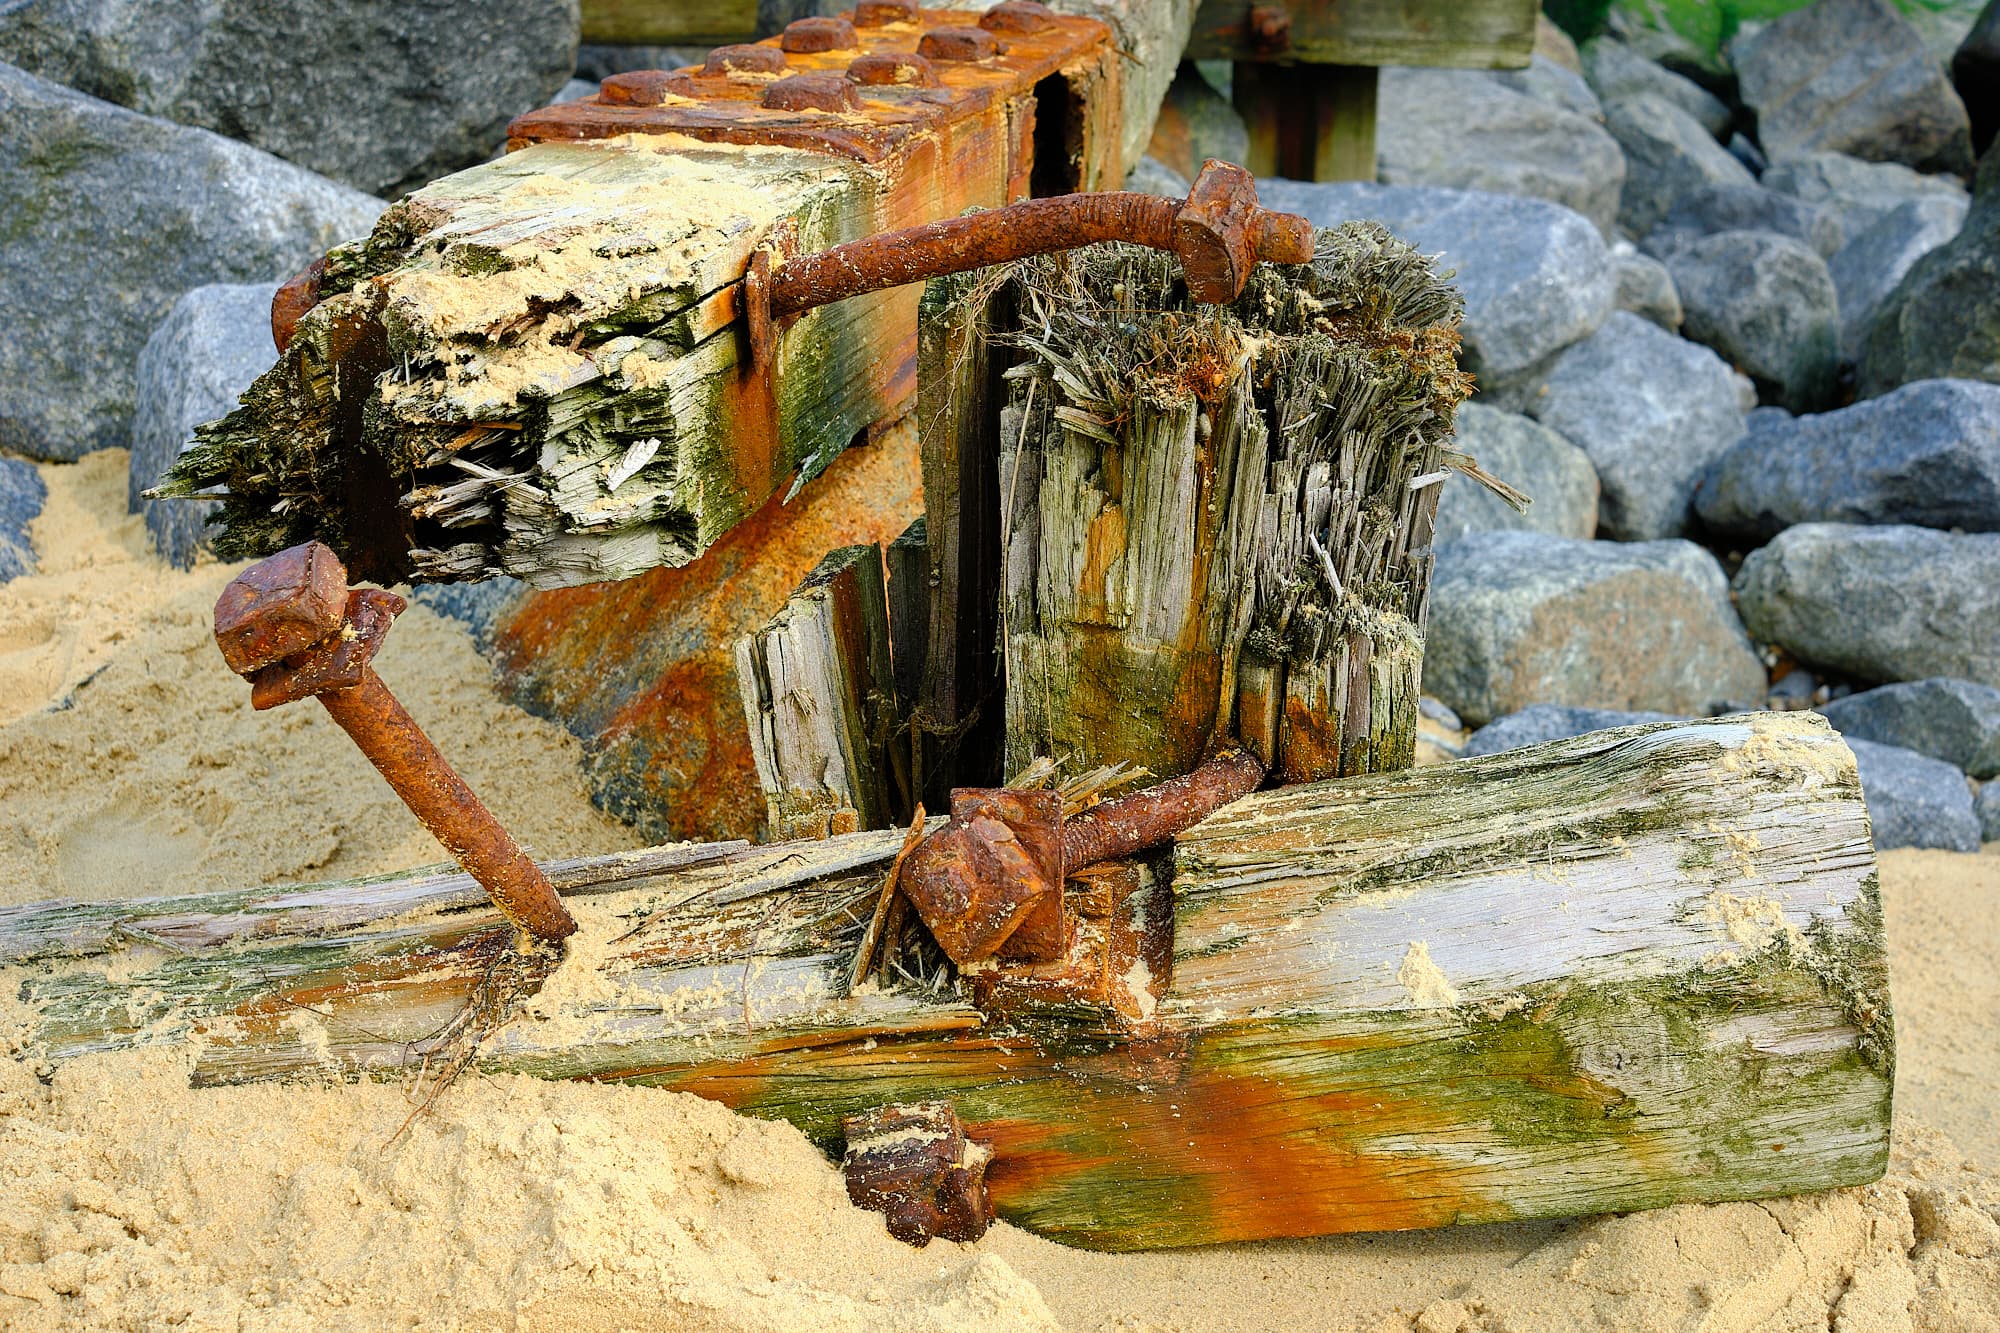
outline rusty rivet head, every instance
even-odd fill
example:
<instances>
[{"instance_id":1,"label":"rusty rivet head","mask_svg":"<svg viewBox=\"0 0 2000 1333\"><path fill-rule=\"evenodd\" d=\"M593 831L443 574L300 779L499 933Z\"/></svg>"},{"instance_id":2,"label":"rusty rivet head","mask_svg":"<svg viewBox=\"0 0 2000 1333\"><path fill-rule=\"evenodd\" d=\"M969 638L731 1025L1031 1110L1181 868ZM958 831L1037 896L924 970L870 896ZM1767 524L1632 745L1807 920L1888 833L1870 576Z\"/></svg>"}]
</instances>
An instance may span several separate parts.
<instances>
[{"instance_id":1,"label":"rusty rivet head","mask_svg":"<svg viewBox=\"0 0 2000 1333\"><path fill-rule=\"evenodd\" d=\"M782 34L780 42L782 51L803 54L849 49L857 45L858 40L854 26L848 19L841 17L808 17L795 20L787 25Z\"/></svg>"},{"instance_id":2,"label":"rusty rivet head","mask_svg":"<svg viewBox=\"0 0 2000 1333\"><path fill-rule=\"evenodd\" d=\"M848 67L846 77L855 83L864 86L935 87L939 83L934 67L924 56L906 52L878 52L857 57Z\"/></svg>"},{"instance_id":3,"label":"rusty rivet head","mask_svg":"<svg viewBox=\"0 0 2000 1333\"><path fill-rule=\"evenodd\" d=\"M764 91L761 103L767 109L790 111L815 110L833 112L856 112L864 109L854 85L842 74L827 72L813 72L792 75L770 84Z\"/></svg>"},{"instance_id":4,"label":"rusty rivet head","mask_svg":"<svg viewBox=\"0 0 2000 1333\"><path fill-rule=\"evenodd\" d=\"M976 62L999 55L999 44L991 32L975 27L948 26L931 29L919 41L918 53L930 60L942 62Z\"/></svg>"},{"instance_id":5,"label":"rusty rivet head","mask_svg":"<svg viewBox=\"0 0 2000 1333\"><path fill-rule=\"evenodd\" d=\"M782 73L788 66L782 52L775 48L754 44L738 44L718 47L711 51L701 71L704 76L714 77L734 73Z\"/></svg>"},{"instance_id":6,"label":"rusty rivet head","mask_svg":"<svg viewBox=\"0 0 2000 1333\"><path fill-rule=\"evenodd\" d=\"M640 70L611 75L600 84L599 101L604 104L646 107L661 105L667 95L697 96L693 80L683 73L654 70Z\"/></svg>"},{"instance_id":7,"label":"rusty rivet head","mask_svg":"<svg viewBox=\"0 0 2000 1333\"><path fill-rule=\"evenodd\" d=\"M853 12L852 21L856 27L877 27L900 23L914 23L920 20L919 6L912 0L860 0Z\"/></svg>"},{"instance_id":8,"label":"rusty rivet head","mask_svg":"<svg viewBox=\"0 0 2000 1333\"><path fill-rule=\"evenodd\" d=\"M1253 7L1248 16L1248 36L1253 50L1260 55L1271 56L1290 50L1293 18L1283 4L1266 4Z\"/></svg>"},{"instance_id":9,"label":"rusty rivet head","mask_svg":"<svg viewBox=\"0 0 2000 1333\"><path fill-rule=\"evenodd\" d=\"M215 606L214 633L227 665L240 675L248 675L310 649L341 629L348 598L346 570L331 548L315 540L286 549L241 573L224 589Z\"/></svg>"},{"instance_id":10,"label":"rusty rivet head","mask_svg":"<svg viewBox=\"0 0 2000 1333\"><path fill-rule=\"evenodd\" d=\"M979 19L979 26L987 31L1026 35L1043 31L1055 25L1054 13L1045 5L1035 0L1005 0L987 10Z\"/></svg>"}]
</instances>

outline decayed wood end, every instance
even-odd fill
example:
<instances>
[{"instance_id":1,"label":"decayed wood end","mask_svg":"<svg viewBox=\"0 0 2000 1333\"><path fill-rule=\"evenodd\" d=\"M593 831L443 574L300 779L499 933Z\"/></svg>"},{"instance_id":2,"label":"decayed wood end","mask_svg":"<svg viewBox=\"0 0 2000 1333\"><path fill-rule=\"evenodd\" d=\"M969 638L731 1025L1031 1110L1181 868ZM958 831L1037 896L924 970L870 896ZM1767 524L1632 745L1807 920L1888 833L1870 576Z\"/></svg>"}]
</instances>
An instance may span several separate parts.
<instances>
[{"instance_id":1,"label":"decayed wood end","mask_svg":"<svg viewBox=\"0 0 2000 1333\"><path fill-rule=\"evenodd\" d=\"M890 825L896 814L888 754L889 734L896 720L882 549L867 544L830 552L768 625L736 642L737 670L759 779L767 800L772 834L779 839L819 837Z\"/></svg>"},{"instance_id":2,"label":"decayed wood end","mask_svg":"<svg viewBox=\"0 0 2000 1333\"><path fill-rule=\"evenodd\" d=\"M848 991L851 956L904 835L893 830L769 847L672 848L600 858L552 873L582 922L566 959L479 1052L489 1070L661 1084L792 1123L837 1152L841 1120L892 1102L947 1100L993 1157L986 1180L1000 1216L1070 1243L1112 1250L1541 1217L1817 1190L1873 1180L1886 1166L1894 1049L1873 853L1852 754L1816 715L1793 713L1621 729L1465 762L1263 793L1226 809L1186 837L1174 857L1171 977L1148 1028L1121 1030L1072 1011L982 1013L945 970L914 962L909 976ZM202 1081L410 1067L485 976L505 927L462 874L152 902L0 908L0 986L31 1043L54 1059L145 1041L191 1041Z\"/></svg>"},{"instance_id":3,"label":"decayed wood end","mask_svg":"<svg viewBox=\"0 0 2000 1333\"><path fill-rule=\"evenodd\" d=\"M1531 58L1537 8L1535 0L1323 0L1286 5L1291 24L1282 50L1268 50L1253 39L1248 21L1254 0L1204 0L1197 12L1186 54L1189 59L1270 60L1322 65L1435 66L1524 68Z\"/></svg>"},{"instance_id":4,"label":"decayed wood end","mask_svg":"<svg viewBox=\"0 0 2000 1333\"><path fill-rule=\"evenodd\" d=\"M1191 770L1216 740L1235 732L1289 782L1406 766L1412 762L1436 485L1462 457L1449 448L1454 411L1471 384L1456 366L1458 299L1418 253L1369 223L1323 231L1314 263L1294 269L1259 268L1242 298L1226 309L1191 305L1171 259L1125 247L1018 264L1010 275L1013 328L1000 336L1020 359L983 411L998 418L1008 769L1045 757L1090 766L1124 761L1166 776Z\"/></svg>"}]
</instances>

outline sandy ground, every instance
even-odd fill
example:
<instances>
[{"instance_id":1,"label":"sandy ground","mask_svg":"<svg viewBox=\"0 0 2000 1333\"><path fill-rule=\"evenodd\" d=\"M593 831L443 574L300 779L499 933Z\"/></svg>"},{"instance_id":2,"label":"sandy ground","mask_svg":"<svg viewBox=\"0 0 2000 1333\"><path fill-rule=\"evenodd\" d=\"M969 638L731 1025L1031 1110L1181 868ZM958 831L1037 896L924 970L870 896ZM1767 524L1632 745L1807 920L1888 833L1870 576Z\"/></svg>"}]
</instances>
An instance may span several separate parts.
<instances>
[{"instance_id":1,"label":"sandy ground","mask_svg":"<svg viewBox=\"0 0 2000 1333\"><path fill-rule=\"evenodd\" d=\"M1992 1099L2000 1058L2000 846L1978 857L1898 851L1882 859L1900 1047L1895 1164L1881 1185L1791 1200L1679 1208L1615 1218L1108 1257L1067 1250L1001 1224L977 1245L908 1250L846 1201L837 1173L799 1134L685 1096L642 1089L467 1078L392 1144L411 1107L400 1086L267 1086L194 1091L172 1053L134 1053L43 1069L24 1051L0 1060L0 1328L1079 1329L1123 1330L1312 1328L1460 1333L1588 1328L1736 1331L2000 1328L2000 1121ZM52 499L34 534L42 572L0 587L0 904L54 896L110 898L359 874L438 861L440 853L314 706L255 715L208 639L209 607L230 570L212 564L179 574L155 561L124 506L123 453L45 469ZM629 832L591 809L576 774L573 739L497 701L464 634L417 607L398 623L380 670L525 843L566 855L633 845Z\"/></svg>"}]
</instances>

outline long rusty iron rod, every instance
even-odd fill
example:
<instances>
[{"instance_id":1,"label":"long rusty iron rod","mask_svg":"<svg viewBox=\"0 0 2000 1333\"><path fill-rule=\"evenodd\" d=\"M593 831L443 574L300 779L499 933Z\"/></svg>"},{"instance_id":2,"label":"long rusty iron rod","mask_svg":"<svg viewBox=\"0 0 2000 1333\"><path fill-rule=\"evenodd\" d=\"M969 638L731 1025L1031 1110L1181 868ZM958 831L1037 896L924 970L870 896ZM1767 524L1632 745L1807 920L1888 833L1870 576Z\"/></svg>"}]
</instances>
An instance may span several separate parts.
<instances>
[{"instance_id":1,"label":"long rusty iron rod","mask_svg":"<svg viewBox=\"0 0 2000 1333\"><path fill-rule=\"evenodd\" d=\"M1222 807L1253 792L1265 777L1266 766L1246 749L1232 747L1215 755L1192 771L1131 794L1100 803L1065 821L1062 830L1063 864L1066 872L1104 861L1121 858L1168 841Z\"/></svg>"}]
</instances>

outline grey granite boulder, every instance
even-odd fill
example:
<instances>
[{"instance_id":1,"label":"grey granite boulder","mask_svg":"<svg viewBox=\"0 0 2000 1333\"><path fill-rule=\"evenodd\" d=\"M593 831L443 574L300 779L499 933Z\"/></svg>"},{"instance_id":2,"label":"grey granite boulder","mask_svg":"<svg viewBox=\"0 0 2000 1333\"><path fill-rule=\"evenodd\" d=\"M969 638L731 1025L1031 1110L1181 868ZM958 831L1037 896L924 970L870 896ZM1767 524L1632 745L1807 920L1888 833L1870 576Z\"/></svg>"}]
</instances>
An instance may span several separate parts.
<instances>
[{"instance_id":1,"label":"grey granite boulder","mask_svg":"<svg viewBox=\"0 0 2000 1333\"><path fill-rule=\"evenodd\" d=\"M1920 173L1899 163L1869 162L1841 153L1816 151L1773 164L1761 177L1761 185L1820 207L1821 220L1840 229L1837 245L1843 245L1877 223L1884 215L1912 199L1945 198L1963 202L1969 197L1963 183L1953 176Z\"/></svg>"},{"instance_id":2,"label":"grey granite boulder","mask_svg":"<svg viewBox=\"0 0 2000 1333\"><path fill-rule=\"evenodd\" d=\"M1938 60L1889 0L1822 0L1789 13L1733 43L1730 49L1744 103L1756 112L1761 146L1775 160L1814 150L1842 151L1869 160L1902 162L1919 168L1964 171L1972 165L1967 112Z\"/></svg>"},{"instance_id":3,"label":"grey granite boulder","mask_svg":"<svg viewBox=\"0 0 2000 1333\"><path fill-rule=\"evenodd\" d=\"M2000 131L2000 0L1989 1L1954 53L1950 66L1953 82L1967 108L1974 152L1983 155Z\"/></svg>"},{"instance_id":4,"label":"grey granite boulder","mask_svg":"<svg viewBox=\"0 0 2000 1333\"><path fill-rule=\"evenodd\" d=\"M1175 172L1192 178L1207 158L1215 158L1234 163L1244 163L1248 152L1248 129L1240 113L1203 77L1192 63L1183 62L1167 92L1154 125L1148 151Z\"/></svg>"},{"instance_id":5,"label":"grey granite boulder","mask_svg":"<svg viewBox=\"0 0 2000 1333\"><path fill-rule=\"evenodd\" d=\"M1980 780L2000 776L2000 689L1968 681L1939 677L1920 681L1890 684L1830 701L1819 709L1843 735L1911 750L1951 764Z\"/></svg>"},{"instance_id":6,"label":"grey granite boulder","mask_svg":"<svg viewBox=\"0 0 2000 1333\"><path fill-rule=\"evenodd\" d=\"M1708 185L1755 185L1755 179L1746 167L1722 147L1692 115L1657 95L1645 94L1605 103L1606 127L1625 153L1627 171L1618 211L1618 223L1635 236L1647 236L1681 197Z\"/></svg>"},{"instance_id":7,"label":"grey granite boulder","mask_svg":"<svg viewBox=\"0 0 2000 1333\"><path fill-rule=\"evenodd\" d=\"M1874 224L1848 241L1829 260L1829 270L1839 298L1842 352L1852 360L1860 355L1878 307L1921 257L1956 237L1964 223L1968 212L1966 201L1946 195L1927 195L1907 200L1880 217Z\"/></svg>"},{"instance_id":8,"label":"grey granite boulder","mask_svg":"<svg viewBox=\"0 0 2000 1333\"><path fill-rule=\"evenodd\" d=\"M1537 49L1532 55L1530 65L1523 69L1486 71L1486 76L1500 85L1594 122L1602 122L1602 109L1598 96L1581 73L1550 58Z\"/></svg>"},{"instance_id":9,"label":"grey granite boulder","mask_svg":"<svg viewBox=\"0 0 2000 1333\"><path fill-rule=\"evenodd\" d=\"M1402 187L1365 183L1306 183L1274 179L1259 182L1260 201L1267 207L1304 214L1318 227L1353 219L1374 219L1425 252L1438 255L1440 268L1456 270L1453 281L1466 299L1462 332L1466 363L1487 390L1523 379L1555 352L1593 331L1612 310L1614 287L1604 240L1590 221L1571 210L1541 200L1431 187Z\"/></svg>"},{"instance_id":10,"label":"grey granite boulder","mask_svg":"<svg viewBox=\"0 0 2000 1333\"><path fill-rule=\"evenodd\" d=\"M1708 529L1730 538L1761 542L1798 523L1906 524L2000 532L2000 386L1971 381L1929 380L1906 385L1885 396L1826 413L1764 422L1722 456L1702 482L1696 508Z\"/></svg>"},{"instance_id":11,"label":"grey granite boulder","mask_svg":"<svg viewBox=\"0 0 2000 1333\"><path fill-rule=\"evenodd\" d=\"M1882 299L1860 346L1859 389L1865 395L1880 394L1901 383L1924 378L1957 377L2000 382L2000 152L1989 151L1982 160L1971 210L1957 236L1917 260L1893 290Z\"/></svg>"},{"instance_id":12,"label":"grey granite boulder","mask_svg":"<svg viewBox=\"0 0 2000 1333\"><path fill-rule=\"evenodd\" d=\"M1917 680L1944 675L2000 687L2000 534L1954 534L1908 525L1867 526L1815 523L1791 527L1748 556L1734 581L1738 607L1751 633L1761 642L1779 645L1800 661L1869 682Z\"/></svg>"},{"instance_id":13,"label":"grey granite boulder","mask_svg":"<svg viewBox=\"0 0 2000 1333\"><path fill-rule=\"evenodd\" d=\"M179 294L193 285L283 279L340 241L366 234L384 205L378 200L219 135L147 118L0 65L0 328L0 448L58 461L129 442L138 351Z\"/></svg>"},{"instance_id":14,"label":"grey granite boulder","mask_svg":"<svg viewBox=\"0 0 2000 1333\"><path fill-rule=\"evenodd\" d=\"M215 131L368 192L392 196L494 155L511 117L546 104L574 70L579 27L578 0L345 0L204 0L200 3L142 3L137 0L14 0L0 7L0 60L141 113Z\"/></svg>"},{"instance_id":15,"label":"grey granite boulder","mask_svg":"<svg viewBox=\"0 0 2000 1333\"><path fill-rule=\"evenodd\" d=\"M1837 293L1825 262L1812 248L1792 238L1766 232L1732 231L1704 237L1677 248L1665 257L1684 307L1684 335L1710 346L1755 382L1761 397L1796 411L1813 411L1831 400L1838 370L1839 318Z\"/></svg>"},{"instance_id":16,"label":"grey granite boulder","mask_svg":"<svg viewBox=\"0 0 2000 1333\"><path fill-rule=\"evenodd\" d=\"M1462 749L1459 757L1468 758L1522 748L1526 746L1618 727L1676 720L1672 715L1658 712L1579 708L1545 704L1536 704L1493 720L1473 734Z\"/></svg>"},{"instance_id":17,"label":"grey granite boulder","mask_svg":"<svg viewBox=\"0 0 2000 1333\"><path fill-rule=\"evenodd\" d=\"M1906 847L1972 852L1980 850L1980 823L1965 775L1952 765L1899 747L1850 738L1848 742L1854 753L1877 851Z\"/></svg>"},{"instance_id":18,"label":"grey granite boulder","mask_svg":"<svg viewBox=\"0 0 2000 1333\"><path fill-rule=\"evenodd\" d=\"M206 502L144 500L141 493L155 484L191 440L194 426L225 416L254 379L274 364L277 356L270 329L270 306L278 284L212 284L184 292L149 338L139 356L137 397L128 474L128 508L142 514L155 548L175 567L191 567L197 546L205 547L202 520L219 506Z\"/></svg>"},{"instance_id":19,"label":"grey granite boulder","mask_svg":"<svg viewBox=\"0 0 2000 1333\"><path fill-rule=\"evenodd\" d=\"M1621 240L1612 246L1611 262L1615 286L1615 302L1618 309L1632 313L1669 331L1677 331L1684 319L1684 312L1670 274L1664 264L1651 256L1641 253L1629 242Z\"/></svg>"},{"instance_id":20,"label":"grey granite boulder","mask_svg":"<svg viewBox=\"0 0 2000 1333\"><path fill-rule=\"evenodd\" d=\"M1679 107L1697 121L1716 140L1724 139L1733 118L1728 106L1698 84L1641 55L1612 37L1595 37L1579 50L1584 77L1602 102L1630 99L1644 95L1655 95Z\"/></svg>"},{"instance_id":21,"label":"grey granite boulder","mask_svg":"<svg viewBox=\"0 0 2000 1333\"><path fill-rule=\"evenodd\" d=\"M1982 842L2000 842L2000 781L1984 783L1976 797L1975 808L1979 819Z\"/></svg>"},{"instance_id":22,"label":"grey granite boulder","mask_svg":"<svg viewBox=\"0 0 2000 1333\"><path fill-rule=\"evenodd\" d=\"M1472 456L1484 471L1529 496L1532 503L1523 513L1480 484L1456 473L1442 484L1433 539L1440 543L1476 531L1520 529L1588 539L1596 532L1599 482L1589 458L1566 438L1526 417L1469 401L1458 408L1453 447Z\"/></svg>"},{"instance_id":23,"label":"grey granite boulder","mask_svg":"<svg viewBox=\"0 0 2000 1333\"><path fill-rule=\"evenodd\" d=\"M1595 468L1602 488L1598 519L1605 534L1618 540L1641 541L1682 535L1690 528L1690 502L1705 468L1744 434L1745 383L1711 350L1684 340L1622 310L1613 314L1595 334L1564 351L1551 368L1542 392L1531 401L1531 414L1583 450Z\"/></svg>"},{"instance_id":24,"label":"grey granite boulder","mask_svg":"<svg viewBox=\"0 0 2000 1333\"><path fill-rule=\"evenodd\" d=\"M32 463L16 458L0 457L0 584L35 570L36 560L29 536L30 523L39 515L46 497L46 488L37 469Z\"/></svg>"},{"instance_id":25,"label":"grey granite boulder","mask_svg":"<svg viewBox=\"0 0 2000 1333\"><path fill-rule=\"evenodd\" d=\"M1764 697L1765 670L1729 604L1727 582L1715 557L1687 541L1628 543L1580 541L1528 531L1474 533L1437 548L1422 684L1474 726L1535 703L1695 714Z\"/></svg>"},{"instance_id":26,"label":"grey granite boulder","mask_svg":"<svg viewBox=\"0 0 2000 1333\"><path fill-rule=\"evenodd\" d=\"M1686 243L1720 232L1750 230L1772 232L1804 242L1824 257L1835 253L1844 237L1841 226L1818 206L1756 184L1706 185L1678 198L1645 240L1644 249L1659 257Z\"/></svg>"},{"instance_id":27,"label":"grey granite boulder","mask_svg":"<svg viewBox=\"0 0 2000 1333\"><path fill-rule=\"evenodd\" d=\"M1377 115L1377 177L1386 184L1441 186L1543 198L1577 211L1607 234L1616 214L1626 166L1618 146L1594 118L1569 111L1512 88L1477 70L1392 68L1381 71Z\"/></svg>"}]
</instances>

